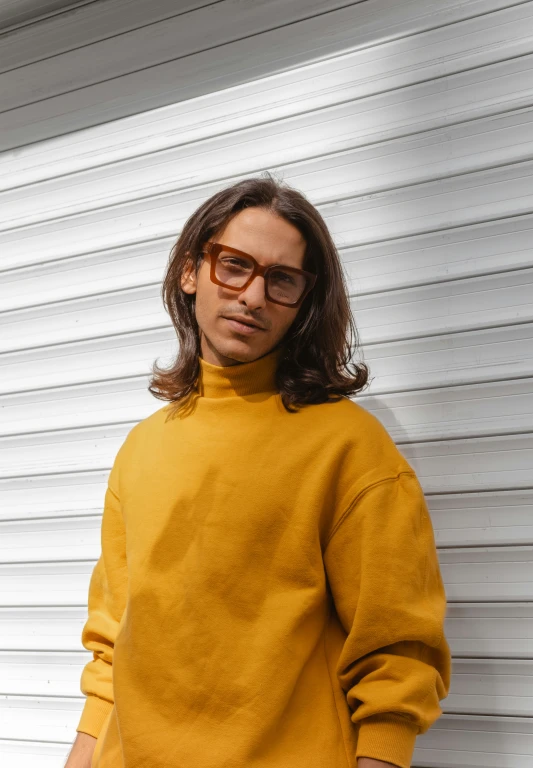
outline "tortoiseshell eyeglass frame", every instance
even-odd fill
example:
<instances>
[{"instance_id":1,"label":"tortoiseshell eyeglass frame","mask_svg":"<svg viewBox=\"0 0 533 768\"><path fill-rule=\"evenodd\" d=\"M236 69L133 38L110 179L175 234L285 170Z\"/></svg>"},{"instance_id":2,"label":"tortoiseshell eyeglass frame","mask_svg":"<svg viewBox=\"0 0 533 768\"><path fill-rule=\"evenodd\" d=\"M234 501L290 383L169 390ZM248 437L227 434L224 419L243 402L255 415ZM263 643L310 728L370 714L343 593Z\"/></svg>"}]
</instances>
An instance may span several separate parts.
<instances>
[{"instance_id":1,"label":"tortoiseshell eyeglass frame","mask_svg":"<svg viewBox=\"0 0 533 768\"><path fill-rule=\"evenodd\" d=\"M210 256L210 278L213 283L229 289L241 292L246 289L257 275L261 276L265 278L265 295L268 300L274 303L284 306L294 308L298 308L312 289L316 283L317 275L308 271L303 270L281 264L275 264L264 267L257 262L254 257L247 253L220 243L214 243L208 240L201 252ZM290 303L280 301L271 297L268 291L268 281L266 277L270 271L280 267L291 272L299 274L304 276L306 280L306 286L301 296L296 302ZM216 265L218 256L222 250L245 257L251 260L253 264L253 270L249 278L243 286L237 287L226 284L219 280L216 275Z\"/></svg>"}]
</instances>

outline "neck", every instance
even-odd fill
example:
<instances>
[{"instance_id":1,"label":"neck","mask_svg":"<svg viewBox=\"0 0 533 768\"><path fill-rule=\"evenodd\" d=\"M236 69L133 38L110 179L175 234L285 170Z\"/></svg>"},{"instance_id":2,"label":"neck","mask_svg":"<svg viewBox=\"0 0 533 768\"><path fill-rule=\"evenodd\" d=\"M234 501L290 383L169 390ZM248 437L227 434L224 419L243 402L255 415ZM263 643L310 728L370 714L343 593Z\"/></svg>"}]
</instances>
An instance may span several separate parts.
<instances>
[{"instance_id":1,"label":"neck","mask_svg":"<svg viewBox=\"0 0 533 768\"><path fill-rule=\"evenodd\" d=\"M275 376L278 364L285 350L284 345L280 344L265 355L252 361L229 366L221 366L210 363L199 355L200 370L197 384L197 388L200 396L208 398L243 397L255 394L269 392L276 392Z\"/></svg>"}]
</instances>

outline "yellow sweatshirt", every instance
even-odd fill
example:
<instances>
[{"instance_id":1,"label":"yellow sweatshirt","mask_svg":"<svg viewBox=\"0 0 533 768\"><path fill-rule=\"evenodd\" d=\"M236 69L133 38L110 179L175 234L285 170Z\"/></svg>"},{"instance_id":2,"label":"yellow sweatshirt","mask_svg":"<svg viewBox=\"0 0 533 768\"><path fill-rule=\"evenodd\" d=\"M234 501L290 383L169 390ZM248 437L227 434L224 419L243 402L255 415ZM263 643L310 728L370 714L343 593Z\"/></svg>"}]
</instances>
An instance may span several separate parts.
<instances>
[{"instance_id":1,"label":"yellow sweatshirt","mask_svg":"<svg viewBox=\"0 0 533 768\"><path fill-rule=\"evenodd\" d=\"M409 768L417 734L424 733L442 713L438 702L449 693L451 656L443 630L447 603L431 522L418 478L379 420L351 399L308 406L293 414L284 410L274 382L275 370L283 346L256 360L230 367L215 366L202 359L194 408L180 418L169 403L133 427L119 449L109 476L102 518L101 554L91 577L82 643L94 656L83 668L80 687L86 698L77 730L97 737L91 768L356 768L358 756L369 756Z\"/></svg>"}]
</instances>

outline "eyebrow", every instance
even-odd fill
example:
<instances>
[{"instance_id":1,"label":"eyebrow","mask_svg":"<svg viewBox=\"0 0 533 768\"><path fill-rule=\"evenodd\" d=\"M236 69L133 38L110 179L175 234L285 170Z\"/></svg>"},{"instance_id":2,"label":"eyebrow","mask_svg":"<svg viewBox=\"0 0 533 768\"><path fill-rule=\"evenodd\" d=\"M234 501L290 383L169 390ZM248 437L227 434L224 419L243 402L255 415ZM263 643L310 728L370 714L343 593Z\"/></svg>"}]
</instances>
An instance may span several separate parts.
<instances>
[{"instance_id":1,"label":"eyebrow","mask_svg":"<svg viewBox=\"0 0 533 768\"><path fill-rule=\"evenodd\" d=\"M234 247L236 251L237 250L238 250L242 253L252 257L253 258L259 263L261 263L254 255L248 252L241 249L239 249L234 246L228 246L228 243L218 243L229 247ZM292 266L294 265L281 263L280 262L276 262L267 266L275 266L288 267L294 269L299 269L301 268L295 267Z\"/></svg>"}]
</instances>

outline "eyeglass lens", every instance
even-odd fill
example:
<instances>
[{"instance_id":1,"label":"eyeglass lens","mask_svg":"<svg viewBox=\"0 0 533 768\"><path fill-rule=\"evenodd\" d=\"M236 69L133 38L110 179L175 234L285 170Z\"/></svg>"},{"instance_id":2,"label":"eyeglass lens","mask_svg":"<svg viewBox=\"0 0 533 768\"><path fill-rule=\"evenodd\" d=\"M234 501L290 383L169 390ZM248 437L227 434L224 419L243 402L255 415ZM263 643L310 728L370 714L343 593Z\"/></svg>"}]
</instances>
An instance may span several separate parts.
<instances>
[{"instance_id":1,"label":"eyeglass lens","mask_svg":"<svg viewBox=\"0 0 533 768\"><path fill-rule=\"evenodd\" d=\"M266 275L268 282L268 293L275 299L281 302L292 303L296 302L305 290L306 284L305 276L277 266ZM237 288L243 286L249 278L253 271L253 262L245 257L227 252L221 251L218 256L215 271L217 278L227 285Z\"/></svg>"}]
</instances>

